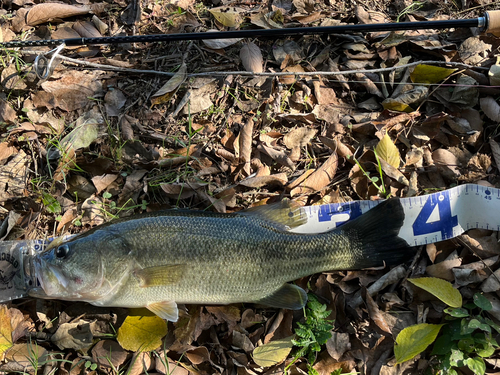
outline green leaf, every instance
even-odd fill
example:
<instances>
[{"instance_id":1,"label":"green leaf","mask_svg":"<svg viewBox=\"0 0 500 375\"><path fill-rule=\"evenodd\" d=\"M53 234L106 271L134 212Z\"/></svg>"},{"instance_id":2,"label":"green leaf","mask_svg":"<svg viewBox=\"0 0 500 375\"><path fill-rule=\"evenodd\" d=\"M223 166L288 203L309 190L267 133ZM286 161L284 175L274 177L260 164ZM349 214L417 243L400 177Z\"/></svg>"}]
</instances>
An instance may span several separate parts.
<instances>
[{"instance_id":1,"label":"green leaf","mask_svg":"<svg viewBox=\"0 0 500 375\"><path fill-rule=\"evenodd\" d=\"M387 133L385 133L384 137L380 140L375 149L376 154L382 159L395 168L399 168L400 162L400 154L398 149L393 142Z\"/></svg>"},{"instance_id":2,"label":"green leaf","mask_svg":"<svg viewBox=\"0 0 500 375\"><path fill-rule=\"evenodd\" d=\"M391 98L386 98L382 103L384 109L389 110L408 113L415 112L413 108L407 104L400 102L395 99Z\"/></svg>"},{"instance_id":3,"label":"green leaf","mask_svg":"<svg viewBox=\"0 0 500 375\"><path fill-rule=\"evenodd\" d=\"M434 66L423 64L416 66L410 76L412 82L417 83L421 83L434 84L439 82L445 79L458 69L452 69Z\"/></svg>"},{"instance_id":4,"label":"green leaf","mask_svg":"<svg viewBox=\"0 0 500 375\"><path fill-rule=\"evenodd\" d=\"M438 325L422 323L405 328L399 333L396 339L397 344L394 349L396 359L397 363L401 363L411 359L426 349L436 338L443 324Z\"/></svg>"},{"instance_id":5,"label":"green leaf","mask_svg":"<svg viewBox=\"0 0 500 375\"><path fill-rule=\"evenodd\" d=\"M464 359L464 355L462 351L456 349L452 349L451 351L451 355L449 356L450 364L453 366L461 367L462 366L462 362Z\"/></svg>"},{"instance_id":6,"label":"green leaf","mask_svg":"<svg viewBox=\"0 0 500 375\"><path fill-rule=\"evenodd\" d=\"M486 366L482 358L476 357L474 358L469 358L465 360L464 359L464 364L472 371L477 375L484 375L486 370Z\"/></svg>"},{"instance_id":7,"label":"green leaf","mask_svg":"<svg viewBox=\"0 0 500 375\"><path fill-rule=\"evenodd\" d=\"M138 316L129 315L118 330L117 341L125 350L146 352L154 350L161 346L161 339L166 335L168 330L166 322L156 315Z\"/></svg>"},{"instance_id":8,"label":"green leaf","mask_svg":"<svg viewBox=\"0 0 500 375\"><path fill-rule=\"evenodd\" d=\"M411 283L423 289L432 294L443 302L449 306L453 307L458 308L462 306L462 297L459 291L453 287L451 283L447 281L438 278L430 277L422 278L408 279Z\"/></svg>"},{"instance_id":9,"label":"green leaf","mask_svg":"<svg viewBox=\"0 0 500 375\"><path fill-rule=\"evenodd\" d=\"M495 351L495 348L490 344L485 344L482 349L476 348L476 352L480 357L487 358L491 356L492 356Z\"/></svg>"},{"instance_id":10,"label":"green leaf","mask_svg":"<svg viewBox=\"0 0 500 375\"><path fill-rule=\"evenodd\" d=\"M497 333L500 333L500 325L497 324L490 319L489 318L485 318L485 323L489 325L489 326L497 331Z\"/></svg>"},{"instance_id":11,"label":"green leaf","mask_svg":"<svg viewBox=\"0 0 500 375\"><path fill-rule=\"evenodd\" d=\"M452 316L453 317L460 318L467 317L469 316L469 312L466 309L462 308L447 308L443 311L446 313Z\"/></svg>"},{"instance_id":12,"label":"green leaf","mask_svg":"<svg viewBox=\"0 0 500 375\"><path fill-rule=\"evenodd\" d=\"M448 334L444 334L435 340L431 355L445 355L450 353L452 349L456 345L451 338L452 337Z\"/></svg>"},{"instance_id":13,"label":"green leaf","mask_svg":"<svg viewBox=\"0 0 500 375\"><path fill-rule=\"evenodd\" d=\"M272 341L266 344L260 346L254 349L253 354L253 358L256 364L262 367L269 367L282 362L286 359L290 352L293 346L292 339L293 341L294 335L286 338Z\"/></svg>"},{"instance_id":14,"label":"green leaf","mask_svg":"<svg viewBox=\"0 0 500 375\"><path fill-rule=\"evenodd\" d=\"M42 202L46 209L51 213L56 213L56 214L61 212L61 206L59 202L50 194L44 192L43 194L42 192Z\"/></svg>"},{"instance_id":15,"label":"green leaf","mask_svg":"<svg viewBox=\"0 0 500 375\"><path fill-rule=\"evenodd\" d=\"M475 293L473 297L473 301L476 306L485 311L489 311L492 310L493 307L490 301L483 295L479 293Z\"/></svg>"}]
</instances>

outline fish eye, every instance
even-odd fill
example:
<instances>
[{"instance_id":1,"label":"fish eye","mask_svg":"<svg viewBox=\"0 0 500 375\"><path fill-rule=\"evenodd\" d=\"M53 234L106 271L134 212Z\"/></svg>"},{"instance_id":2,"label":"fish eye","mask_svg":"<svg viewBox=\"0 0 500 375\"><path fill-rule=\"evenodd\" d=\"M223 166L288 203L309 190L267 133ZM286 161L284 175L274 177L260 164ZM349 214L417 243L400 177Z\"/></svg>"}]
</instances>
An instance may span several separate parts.
<instances>
[{"instance_id":1,"label":"fish eye","mask_svg":"<svg viewBox=\"0 0 500 375\"><path fill-rule=\"evenodd\" d=\"M68 255L69 251L69 246L65 244L60 246L56 249L55 254L56 258L61 259L63 259Z\"/></svg>"}]
</instances>

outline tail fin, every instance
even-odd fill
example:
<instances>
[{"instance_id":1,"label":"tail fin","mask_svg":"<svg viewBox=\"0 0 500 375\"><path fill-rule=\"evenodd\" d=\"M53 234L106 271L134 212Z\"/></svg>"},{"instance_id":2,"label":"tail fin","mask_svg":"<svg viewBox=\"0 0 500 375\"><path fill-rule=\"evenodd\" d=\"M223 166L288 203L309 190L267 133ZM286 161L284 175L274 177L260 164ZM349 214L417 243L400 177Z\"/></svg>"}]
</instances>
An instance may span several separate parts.
<instances>
[{"instance_id":1,"label":"tail fin","mask_svg":"<svg viewBox=\"0 0 500 375\"><path fill-rule=\"evenodd\" d=\"M348 236L355 247L358 256L356 260L355 268L364 268L381 266L385 264L394 264L401 263L409 259L415 253L408 250L409 244L399 236L399 231L403 224L405 216L403 208L399 199L390 199L381 203L366 213L352 221L342 225L339 229Z\"/></svg>"}]
</instances>

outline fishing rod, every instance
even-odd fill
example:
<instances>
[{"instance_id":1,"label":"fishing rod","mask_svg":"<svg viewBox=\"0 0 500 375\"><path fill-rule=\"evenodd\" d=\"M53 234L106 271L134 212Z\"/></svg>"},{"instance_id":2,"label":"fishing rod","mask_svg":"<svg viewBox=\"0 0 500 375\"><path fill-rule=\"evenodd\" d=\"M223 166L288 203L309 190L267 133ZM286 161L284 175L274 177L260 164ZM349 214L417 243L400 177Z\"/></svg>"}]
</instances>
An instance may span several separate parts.
<instances>
[{"instance_id":1,"label":"fishing rod","mask_svg":"<svg viewBox=\"0 0 500 375\"><path fill-rule=\"evenodd\" d=\"M299 35L319 35L364 32L391 31L458 28L477 27L483 32L500 36L500 10L486 12L484 16L473 19L443 20L437 21L405 22L327 26L272 29L261 29L230 31L163 34L144 35L78 38L30 41L15 41L0 43L1 48L9 49L21 47L32 47L62 45L71 46L148 42L172 42L177 41L219 39L267 37L272 38Z\"/></svg>"}]
</instances>

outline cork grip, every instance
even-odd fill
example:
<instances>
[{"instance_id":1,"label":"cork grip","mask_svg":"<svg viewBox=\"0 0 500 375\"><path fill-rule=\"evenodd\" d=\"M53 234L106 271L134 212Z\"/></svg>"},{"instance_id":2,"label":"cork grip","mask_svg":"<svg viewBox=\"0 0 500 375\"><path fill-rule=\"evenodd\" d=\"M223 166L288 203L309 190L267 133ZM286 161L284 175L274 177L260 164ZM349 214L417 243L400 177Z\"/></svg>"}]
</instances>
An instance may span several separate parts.
<instances>
[{"instance_id":1,"label":"cork grip","mask_svg":"<svg viewBox=\"0 0 500 375\"><path fill-rule=\"evenodd\" d=\"M500 10L497 10L493 11L488 11L486 12L487 16L487 28L486 33L490 33L496 36L500 36Z\"/></svg>"}]
</instances>

